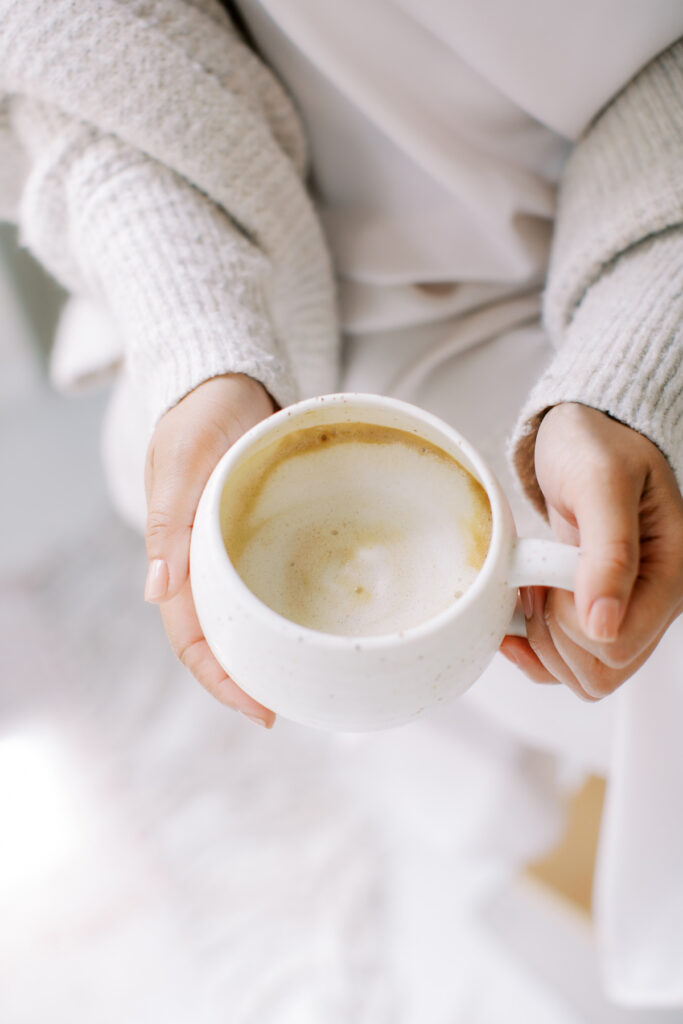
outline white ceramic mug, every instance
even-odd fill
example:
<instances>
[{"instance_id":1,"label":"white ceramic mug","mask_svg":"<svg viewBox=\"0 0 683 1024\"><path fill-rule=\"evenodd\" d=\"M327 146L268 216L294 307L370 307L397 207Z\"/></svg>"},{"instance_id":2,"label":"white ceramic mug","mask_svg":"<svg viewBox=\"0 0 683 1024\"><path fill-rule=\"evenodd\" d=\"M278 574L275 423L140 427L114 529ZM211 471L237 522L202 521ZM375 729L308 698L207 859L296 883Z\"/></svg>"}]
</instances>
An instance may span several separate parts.
<instances>
[{"instance_id":1,"label":"white ceramic mug","mask_svg":"<svg viewBox=\"0 0 683 1024\"><path fill-rule=\"evenodd\" d=\"M315 727L353 731L377 729L405 723L431 707L462 694L483 672L506 634L524 635L524 619L515 610L519 586L542 585L573 589L579 549L551 541L517 538L508 501L488 466L474 448L446 423L418 408L392 398L358 394L338 394L308 400L289 407L256 425L233 445L216 467L200 499L193 529L191 549L191 579L195 606L204 634L215 657L240 687L261 703L286 718ZM396 633L360 637L334 635L303 627L272 610L252 593L230 562L223 539L220 520L221 497L236 468L254 452L300 428L361 422L390 427L415 434L453 456L485 489L491 506L492 530L486 559L474 582L458 600L432 618Z\"/></svg>"}]
</instances>

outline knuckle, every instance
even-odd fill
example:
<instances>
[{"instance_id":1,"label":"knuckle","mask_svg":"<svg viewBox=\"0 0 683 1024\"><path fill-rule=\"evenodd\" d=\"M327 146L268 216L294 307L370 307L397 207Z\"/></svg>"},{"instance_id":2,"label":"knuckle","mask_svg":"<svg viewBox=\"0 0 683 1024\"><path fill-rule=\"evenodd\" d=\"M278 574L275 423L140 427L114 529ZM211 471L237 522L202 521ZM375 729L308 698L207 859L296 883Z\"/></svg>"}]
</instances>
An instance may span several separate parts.
<instances>
[{"instance_id":1,"label":"knuckle","mask_svg":"<svg viewBox=\"0 0 683 1024\"><path fill-rule=\"evenodd\" d=\"M230 687L222 686L226 679L225 673L215 661L204 638L195 638L179 644L175 649L176 656L180 662L200 684L214 697L227 706L240 710L239 702Z\"/></svg>"},{"instance_id":2,"label":"knuckle","mask_svg":"<svg viewBox=\"0 0 683 1024\"><path fill-rule=\"evenodd\" d=\"M595 657L589 670L582 674L580 681L583 687L589 695L598 699L602 699L610 695L616 690L623 680L622 675Z\"/></svg>"},{"instance_id":3,"label":"knuckle","mask_svg":"<svg viewBox=\"0 0 683 1024\"><path fill-rule=\"evenodd\" d=\"M148 513L145 531L145 537L148 542L153 541L165 536L172 528L172 523L171 516L165 511L158 509L151 509Z\"/></svg>"},{"instance_id":4,"label":"knuckle","mask_svg":"<svg viewBox=\"0 0 683 1024\"><path fill-rule=\"evenodd\" d=\"M542 620L546 638L548 642L554 642L554 635L556 630L561 627L558 615L557 602L554 594L550 591L545 603L542 614Z\"/></svg>"},{"instance_id":5,"label":"knuckle","mask_svg":"<svg viewBox=\"0 0 683 1024\"><path fill-rule=\"evenodd\" d=\"M603 546L601 557L601 562L604 567L618 573L631 572L637 567L639 560L639 544L637 540L624 538L607 541Z\"/></svg>"},{"instance_id":6,"label":"knuckle","mask_svg":"<svg viewBox=\"0 0 683 1024\"><path fill-rule=\"evenodd\" d=\"M152 482L154 478L157 457L156 452L156 445L154 437L148 447L145 458L144 471L144 478L146 491L149 499Z\"/></svg>"},{"instance_id":7,"label":"knuckle","mask_svg":"<svg viewBox=\"0 0 683 1024\"><path fill-rule=\"evenodd\" d=\"M175 475L184 474L197 458L197 451L202 447L203 440L190 433L186 435L176 436L167 440L163 450L163 460L160 452L157 456L157 470L158 474Z\"/></svg>"},{"instance_id":8,"label":"knuckle","mask_svg":"<svg viewBox=\"0 0 683 1024\"><path fill-rule=\"evenodd\" d=\"M215 433L206 423L202 423L199 428L190 429L189 427L182 431L168 429L160 434L150 448L150 467L157 477L184 474L189 469L216 444Z\"/></svg>"},{"instance_id":9,"label":"knuckle","mask_svg":"<svg viewBox=\"0 0 683 1024\"><path fill-rule=\"evenodd\" d=\"M593 456L592 474L594 482L599 482L605 493L616 495L621 498L632 492L640 489L644 473L644 468L638 455L632 448L629 453L630 458L624 458L619 456L611 449L600 448Z\"/></svg>"},{"instance_id":10,"label":"knuckle","mask_svg":"<svg viewBox=\"0 0 683 1024\"><path fill-rule=\"evenodd\" d=\"M600 662L605 665L607 669L620 671L628 668L634 657L633 652L630 647L623 644L618 641L613 644L606 645L601 653Z\"/></svg>"},{"instance_id":11,"label":"knuckle","mask_svg":"<svg viewBox=\"0 0 683 1024\"><path fill-rule=\"evenodd\" d=\"M595 672L584 678L579 680L583 688L590 697L599 700L603 699L611 694L617 685L608 680L602 675Z\"/></svg>"},{"instance_id":12,"label":"knuckle","mask_svg":"<svg viewBox=\"0 0 683 1024\"><path fill-rule=\"evenodd\" d=\"M201 663L204 647L202 639L191 639L179 643L175 648L175 653L178 659L193 675L197 673Z\"/></svg>"}]
</instances>

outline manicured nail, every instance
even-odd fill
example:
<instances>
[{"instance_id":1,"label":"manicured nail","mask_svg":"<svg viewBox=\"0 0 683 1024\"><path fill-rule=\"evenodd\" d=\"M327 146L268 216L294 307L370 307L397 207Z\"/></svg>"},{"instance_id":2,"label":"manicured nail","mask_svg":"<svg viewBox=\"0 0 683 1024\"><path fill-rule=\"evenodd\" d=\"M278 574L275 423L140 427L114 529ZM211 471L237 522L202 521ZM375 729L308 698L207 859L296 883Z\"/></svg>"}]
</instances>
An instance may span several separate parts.
<instances>
[{"instance_id":1,"label":"manicured nail","mask_svg":"<svg viewBox=\"0 0 683 1024\"><path fill-rule=\"evenodd\" d=\"M152 560L149 565L145 586L144 597L146 601L153 603L160 601L165 597L168 590L169 578L169 573L168 566L165 560L157 558Z\"/></svg>"},{"instance_id":2,"label":"manicured nail","mask_svg":"<svg viewBox=\"0 0 683 1024\"><path fill-rule=\"evenodd\" d=\"M523 588L520 592L520 595L522 607L526 620L532 619L533 614L533 599L531 591L527 588Z\"/></svg>"},{"instance_id":3,"label":"manicured nail","mask_svg":"<svg viewBox=\"0 0 683 1024\"><path fill-rule=\"evenodd\" d=\"M600 641L610 641L616 639L621 619L622 605L618 598L604 597L596 600L592 605L588 621L588 634L592 639Z\"/></svg>"},{"instance_id":4,"label":"manicured nail","mask_svg":"<svg viewBox=\"0 0 683 1024\"><path fill-rule=\"evenodd\" d=\"M255 724L256 724L264 728L268 728L267 722L261 717L255 714L251 714L244 711L240 713L245 717Z\"/></svg>"}]
</instances>

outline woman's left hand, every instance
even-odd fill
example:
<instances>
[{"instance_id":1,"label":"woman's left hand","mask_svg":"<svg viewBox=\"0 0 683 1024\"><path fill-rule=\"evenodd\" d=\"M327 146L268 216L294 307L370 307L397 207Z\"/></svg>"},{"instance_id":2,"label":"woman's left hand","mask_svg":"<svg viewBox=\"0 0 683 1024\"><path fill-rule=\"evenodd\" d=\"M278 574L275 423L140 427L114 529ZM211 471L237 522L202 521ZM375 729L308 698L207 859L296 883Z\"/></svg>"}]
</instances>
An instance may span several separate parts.
<instances>
[{"instance_id":1,"label":"woman's left hand","mask_svg":"<svg viewBox=\"0 0 683 1024\"><path fill-rule=\"evenodd\" d=\"M646 660L671 622L683 611L683 499L670 465L658 448L642 435L597 410L570 402L551 408L541 423L535 446L535 473L546 501L551 527L559 540L580 546L581 556L573 593L540 587L524 588L521 595L527 621L528 640L506 636L500 650L535 682L564 683L583 699L597 700L613 692Z\"/></svg>"}]
</instances>

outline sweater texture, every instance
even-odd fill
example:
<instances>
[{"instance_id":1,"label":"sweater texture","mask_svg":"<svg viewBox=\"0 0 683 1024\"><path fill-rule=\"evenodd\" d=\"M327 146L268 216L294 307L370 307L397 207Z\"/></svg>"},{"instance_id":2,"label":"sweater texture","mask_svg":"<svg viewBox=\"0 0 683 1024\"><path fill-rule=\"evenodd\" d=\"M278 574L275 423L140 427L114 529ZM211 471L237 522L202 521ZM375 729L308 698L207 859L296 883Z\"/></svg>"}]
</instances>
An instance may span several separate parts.
<instances>
[{"instance_id":1,"label":"sweater texture","mask_svg":"<svg viewBox=\"0 0 683 1024\"><path fill-rule=\"evenodd\" d=\"M296 111L281 86L245 44L215 0L101 0L93 6L67 0L3 0L0 42L0 167L3 217L19 222L23 242L69 291L100 302L117 324L126 372L146 402L150 423L206 378L226 372L245 372L261 380L280 404L335 389L339 338L331 263L306 185L307 151ZM575 146L563 180L545 296L545 323L558 354L528 399L511 442L511 457L528 496L543 509L533 470L534 438L544 412L559 401L577 401L599 408L645 434L659 446L683 481L683 390L681 380L683 289L683 43L679 42L646 67L605 109ZM69 384L96 373L103 356L94 337Z\"/></svg>"},{"instance_id":2,"label":"sweater texture","mask_svg":"<svg viewBox=\"0 0 683 1024\"><path fill-rule=\"evenodd\" d=\"M112 370L143 399L147 428L202 381L219 374L241 371L261 381L280 405L335 389L338 379L340 336L333 267L310 193L308 148L296 107L277 80L248 47L217 0L0 0L0 216L18 224L22 241L70 293L105 313L114 330L99 330L96 316L80 329L80 350L58 354L60 384L74 388ZM648 63L574 139L561 181L544 297L544 322L556 354L523 404L509 451L525 493L541 513L545 510L534 472L535 435L547 409L571 400L597 408L638 430L658 445L683 481L683 44L680 40ZM619 774L613 788L627 827L608 829L605 900L613 972L626 999L681 1003L679 963L674 963L681 922L680 902L680 834L673 834L680 788L678 648L672 646L663 686L629 688ZM627 900L646 875L648 895L628 932ZM522 323L536 316L535 296L516 297ZM633 792L641 794L640 816L633 817Z\"/></svg>"},{"instance_id":3,"label":"sweater texture","mask_svg":"<svg viewBox=\"0 0 683 1024\"><path fill-rule=\"evenodd\" d=\"M332 275L324 240L305 187L306 150L298 120L284 91L240 39L218 2L101 2L93 4L30 2L3 3L0 42L0 164L4 170L2 215L19 221L23 242L72 294L91 296L104 305L119 327L128 373L144 396L152 422L204 379L224 372L247 372L261 380L280 404L334 387L337 341ZM97 365L97 340L82 363Z\"/></svg>"},{"instance_id":4,"label":"sweater texture","mask_svg":"<svg viewBox=\"0 0 683 1024\"><path fill-rule=\"evenodd\" d=\"M683 103L683 45L680 41L641 72L601 114L575 148L564 173L544 302L544 322L558 354L527 400L512 442L513 459L529 495L541 509L543 502L533 471L533 445L543 413L559 402L575 401L598 408L649 437L667 456L681 485L683 481Z\"/></svg>"}]
</instances>

